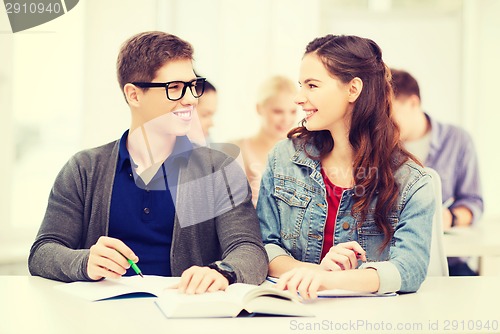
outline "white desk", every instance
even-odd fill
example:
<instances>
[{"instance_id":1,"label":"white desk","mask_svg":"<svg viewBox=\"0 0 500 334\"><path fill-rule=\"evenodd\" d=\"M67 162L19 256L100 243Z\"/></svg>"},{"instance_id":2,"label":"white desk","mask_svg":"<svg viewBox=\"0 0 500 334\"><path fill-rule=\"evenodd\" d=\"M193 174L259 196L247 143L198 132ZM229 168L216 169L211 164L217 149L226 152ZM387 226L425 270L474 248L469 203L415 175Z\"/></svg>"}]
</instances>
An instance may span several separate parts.
<instances>
[{"instance_id":1,"label":"white desk","mask_svg":"<svg viewBox=\"0 0 500 334\"><path fill-rule=\"evenodd\" d=\"M500 275L500 224L493 221L483 221L472 227L462 228L453 228L444 235L444 248L447 256L466 257L479 257L479 271L481 275Z\"/></svg>"},{"instance_id":2,"label":"white desk","mask_svg":"<svg viewBox=\"0 0 500 334\"><path fill-rule=\"evenodd\" d=\"M307 305L316 316L308 318L268 317L213 319L167 319L162 315L153 302L154 298L143 298L88 302L56 290L52 287L61 283L36 277L20 276L0 276L0 333L5 334L19 333L52 334L107 333L111 334L188 333L263 333L384 333L437 333L444 332L451 333L480 332L475 325L481 321L483 325L489 320L490 331L481 331L492 333L500 331L500 312L498 308L500 297L500 277L430 277L417 293L393 297L367 298L323 299ZM452 321L456 321L457 329L453 330ZM395 330L401 324L408 328ZM365 327L352 327L359 323ZM430 326L439 326L436 330ZM449 330L444 330L447 323ZM493 331L490 326L496 326ZM311 325L313 329L307 330ZM371 323L372 329L368 328Z\"/></svg>"}]
</instances>

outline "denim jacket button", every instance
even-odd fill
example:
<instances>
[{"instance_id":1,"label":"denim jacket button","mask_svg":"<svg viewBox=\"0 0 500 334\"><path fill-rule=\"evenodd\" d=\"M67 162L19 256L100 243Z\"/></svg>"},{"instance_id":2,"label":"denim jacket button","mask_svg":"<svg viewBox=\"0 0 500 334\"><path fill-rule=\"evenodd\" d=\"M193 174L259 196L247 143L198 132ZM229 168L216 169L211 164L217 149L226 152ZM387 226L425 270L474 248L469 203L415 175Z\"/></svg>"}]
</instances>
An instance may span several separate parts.
<instances>
[{"instance_id":1,"label":"denim jacket button","mask_svg":"<svg viewBox=\"0 0 500 334\"><path fill-rule=\"evenodd\" d=\"M344 222L342 225L342 227L344 230L348 230L350 228L350 224L348 222Z\"/></svg>"}]
</instances>

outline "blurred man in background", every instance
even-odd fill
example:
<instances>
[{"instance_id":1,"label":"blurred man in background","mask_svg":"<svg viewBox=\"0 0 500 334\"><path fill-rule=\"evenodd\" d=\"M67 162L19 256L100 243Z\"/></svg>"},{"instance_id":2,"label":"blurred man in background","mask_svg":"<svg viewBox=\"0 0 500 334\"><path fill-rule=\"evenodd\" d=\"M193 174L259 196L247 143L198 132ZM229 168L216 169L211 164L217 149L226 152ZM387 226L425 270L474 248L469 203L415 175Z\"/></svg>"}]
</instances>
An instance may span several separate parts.
<instances>
[{"instance_id":1,"label":"blurred man in background","mask_svg":"<svg viewBox=\"0 0 500 334\"><path fill-rule=\"evenodd\" d=\"M433 119L422 110L419 86L415 78L407 72L402 70L391 69L394 94L393 107L393 118L400 128L401 139L407 150L417 157L426 166L435 169L441 177L442 184L443 212L443 225L445 231L452 227L458 226L462 227L469 226L478 220L483 212L483 202L477 156L471 137L465 130L453 125L440 123ZM476 274L467 264L463 258L448 258L449 271L451 276L468 276Z\"/></svg>"}]
</instances>

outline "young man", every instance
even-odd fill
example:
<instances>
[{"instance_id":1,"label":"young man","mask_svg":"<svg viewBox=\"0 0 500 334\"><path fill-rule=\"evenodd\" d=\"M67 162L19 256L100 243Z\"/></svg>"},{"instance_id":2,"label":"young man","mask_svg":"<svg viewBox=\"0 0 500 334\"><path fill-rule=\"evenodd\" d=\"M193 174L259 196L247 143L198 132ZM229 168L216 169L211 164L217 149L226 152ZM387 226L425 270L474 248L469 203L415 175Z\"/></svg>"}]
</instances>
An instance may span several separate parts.
<instances>
[{"instance_id":1,"label":"young man","mask_svg":"<svg viewBox=\"0 0 500 334\"><path fill-rule=\"evenodd\" d=\"M182 277L179 289L187 293L200 293L225 289L230 283L239 282L258 284L265 279L267 272L267 257L262 243L258 220L251 202L251 193L244 174L233 159L219 151L193 145L186 137L197 100L203 94L204 79L195 77L192 65L193 50L190 44L175 36L161 32L145 32L132 37L122 45L117 62L118 81L131 111L131 126L119 140L100 147L80 152L70 159L60 172L51 191L45 217L29 255L29 269L32 274L63 281L96 280L132 274L127 258L138 264L144 274Z\"/></svg>"},{"instance_id":2,"label":"young man","mask_svg":"<svg viewBox=\"0 0 500 334\"><path fill-rule=\"evenodd\" d=\"M394 93L393 108L393 118L399 126L402 140L406 148L419 159L423 164L436 170L441 177L442 185L442 195L444 204L443 213L443 222L445 230L453 226L468 226L479 219L483 212L483 205L477 156L471 138L465 130L455 126L438 122L433 119L421 109L421 103L419 87L416 79L407 72L401 70L391 69ZM458 258L448 258L450 275L454 276L471 275L476 275L464 261Z\"/></svg>"}]
</instances>

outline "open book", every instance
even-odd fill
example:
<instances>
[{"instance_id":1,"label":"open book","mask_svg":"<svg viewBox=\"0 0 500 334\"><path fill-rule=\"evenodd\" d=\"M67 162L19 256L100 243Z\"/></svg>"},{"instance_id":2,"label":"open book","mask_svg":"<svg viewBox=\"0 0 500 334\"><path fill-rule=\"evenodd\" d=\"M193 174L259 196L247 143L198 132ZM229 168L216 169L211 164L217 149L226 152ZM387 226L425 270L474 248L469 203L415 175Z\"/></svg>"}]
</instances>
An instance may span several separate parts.
<instances>
[{"instance_id":1,"label":"open book","mask_svg":"<svg viewBox=\"0 0 500 334\"><path fill-rule=\"evenodd\" d=\"M385 297L396 296L398 295L394 292L386 293L382 294L376 293L364 292L349 290L338 289L335 289L331 290L323 290L318 292L318 298L332 298L355 297Z\"/></svg>"},{"instance_id":2,"label":"open book","mask_svg":"<svg viewBox=\"0 0 500 334\"><path fill-rule=\"evenodd\" d=\"M332 298L355 297L382 297L397 296L397 293L393 292L381 294L377 293L366 292L350 290L338 289L333 289L331 290L327 290L317 291L318 298ZM263 284L263 285L267 286L271 286L277 283L279 279L274 277L268 276Z\"/></svg>"},{"instance_id":3,"label":"open book","mask_svg":"<svg viewBox=\"0 0 500 334\"><path fill-rule=\"evenodd\" d=\"M179 282L180 277L165 277L145 275L143 279L139 276L123 277L119 279L106 279L95 282L73 282L55 286L56 289L90 301L100 301L113 298L118 298L143 296L158 297L155 302L164 315L168 317L184 318L207 317L235 317L244 310L249 313L295 316L308 316L312 315L302 303L288 291L280 291L270 286L263 285L259 286L239 283L230 285L225 291L221 291L196 295L189 295L183 294L172 288Z\"/></svg>"},{"instance_id":4,"label":"open book","mask_svg":"<svg viewBox=\"0 0 500 334\"><path fill-rule=\"evenodd\" d=\"M297 316L313 316L306 307L299 299L287 291L281 291L271 287L263 285L259 286L241 283L237 283L229 286L225 291L221 291L196 295L188 295L179 293L175 290L167 290L163 291L160 297L155 301L157 305L167 318L234 317L244 311L250 313L274 315Z\"/></svg>"},{"instance_id":5,"label":"open book","mask_svg":"<svg viewBox=\"0 0 500 334\"><path fill-rule=\"evenodd\" d=\"M119 279L106 279L95 282L75 282L58 285L54 288L90 301L97 301L119 297L127 297L146 296L157 297L165 290L177 284L181 278L177 277L166 277L150 275L144 275L144 278L137 276L123 277Z\"/></svg>"}]
</instances>

